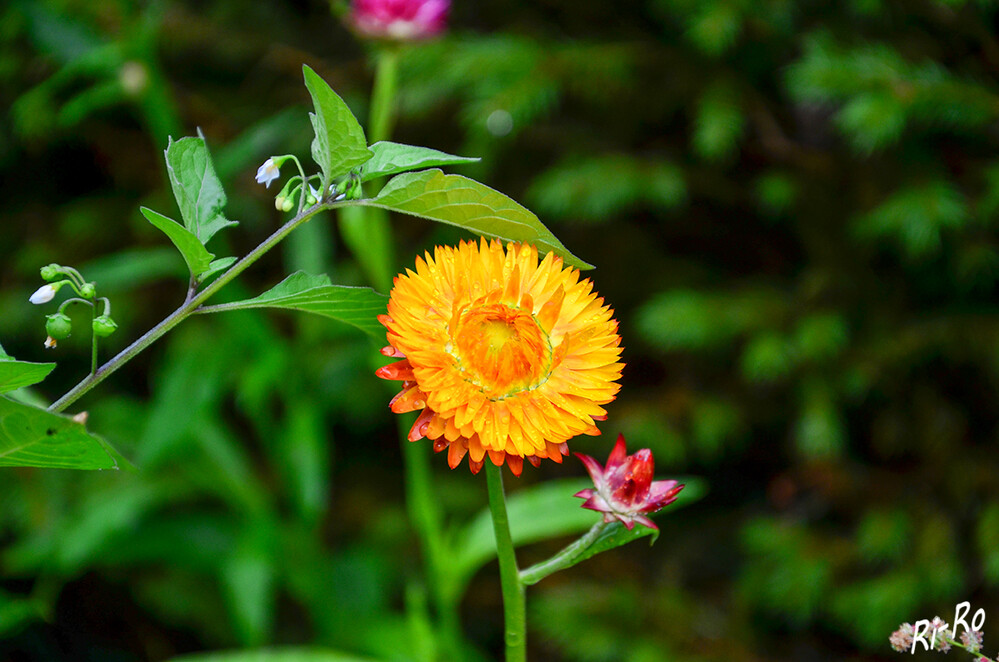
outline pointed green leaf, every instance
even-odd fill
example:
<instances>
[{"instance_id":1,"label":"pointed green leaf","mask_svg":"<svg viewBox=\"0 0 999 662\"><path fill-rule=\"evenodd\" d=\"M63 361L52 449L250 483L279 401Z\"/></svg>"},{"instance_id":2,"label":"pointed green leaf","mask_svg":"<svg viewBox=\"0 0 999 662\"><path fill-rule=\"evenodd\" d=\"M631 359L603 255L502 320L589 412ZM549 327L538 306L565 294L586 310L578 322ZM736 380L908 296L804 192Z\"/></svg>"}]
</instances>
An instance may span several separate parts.
<instances>
[{"instance_id":1,"label":"pointed green leaf","mask_svg":"<svg viewBox=\"0 0 999 662\"><path fill-rule=\"evenodd\" d=\"M295 272L269 290L254 298L205 308L203 312L218 312L256 308L284 308L313 313L350 324L374 336L384 335L384 329L375 317L386 310L388 297L369 288L332 285L327 275L310 275L303 272Z\"/></svg>"},{"instance_id":2,"label":"pointed green leaf","mask_svg":"<svg viewBox=\"0 0 999 662\"><path fill-rule=\"evenodd\" d=\"M311 149L313 158L323 171L325 183L329 183L333 178L343 175L372 158L372 152L368 149L364 132L347 105L330 87L325 81L308 66L302 66L305 82L314 103L315 113L310 115L315 133Z\"/></svg>"},{"instance_id":3,"label":"pointed green leaf","mask_svg":"<svg viewBox=\"0 0 999 662\"><path fill-rule=\"evenodd\" d=\"M369 147L374 156L362 165L358 171L362 182L381 177L410 171L449 165L478 162L479 158L455 156L433 149L385 141L375 142Z\"/></svg>"},{"instance_id":4,"label":"pointed green leaf","mask_svg":"<svg viewBox=\"0 0 999 662\"><path fill-rule=\"evenodd\" d=\"M81 469L116 469L128 465L127 461L104 440L87 432L85 426L69 417L53 413L0 396L0 466L22 466Z\"/></svg>"},{"instance_id":5,"label":"pointed green leaf","mask_svg":"<svg viewBox=\"0 0 999 662\"><path fill-rule=\"evenodd\" d=\"M402 174L391 179L377 196L364 204L388 209L461 227L478 234L503 240L530 243L538 246L542 253L552 251L563 258L567 264L583 269L593 268L569 252L564 246L540 221L535 214L510 198L474 180L458 175L445 175L441 170L433 170Z\"/></svg>"},{"instance_id":6,"label":"pointed green leaf","mask_svg":"<svg viewBox=\"0 0 999 662\"><path fill-rule=\"evenodd\" d=\"M6 354L0 345L0 393L4 393L43 381L55 367L56 363L39 363L18 361Z\"/></svg>"},{"instance_id":7,"label":"pointed green leaf","mask_svg":"<svg viewBox=\"0 0 999 662\"><path fill-rule=\"evenodd\" d=\"M374 662L374 660L332 650L316 648L276 648L247 651L235 651L188 655L174 658L169 662Z\"/></svg>"},{"instance_id":8,"label":"pointed green leaf","mask_svg":"<svg viewBox=\"0 0 999 662\"><path fill-rule=\"evenodd\" d=\"M145 207L140 207L141 212L153 226L162 231L171 241L182 255L189 268L192 278L196 278L207 270L212 262L214 255L208 252L204 245L197 236L172 219Z\"/></svg>"},{"instance_id":9,"label":"pointed green leaf","mask_svg":"<svg viewBox=\"0 0 999 662\"><path fill-rule=\"evenodd\" d=\"M219 258L212 261L204 272L199 275L198 279L202 282L219 272L227 269L237 261L237 257L226 257L224 258Z\"/></svg>"},{"instance_id":10,"label":"pointed green leaf","mask_svg":"<svg viewBox=\"0 0 999 662\"><path fill-rule=\"evenodd\" d=\"M200 137L185 137L175 142L171 139L165 152L168 173L185 227L199 239L205 245L217 231L237 223L225 218L223 212L227 199L216 173L204 139Z\"/></svg>"}]
</instances>

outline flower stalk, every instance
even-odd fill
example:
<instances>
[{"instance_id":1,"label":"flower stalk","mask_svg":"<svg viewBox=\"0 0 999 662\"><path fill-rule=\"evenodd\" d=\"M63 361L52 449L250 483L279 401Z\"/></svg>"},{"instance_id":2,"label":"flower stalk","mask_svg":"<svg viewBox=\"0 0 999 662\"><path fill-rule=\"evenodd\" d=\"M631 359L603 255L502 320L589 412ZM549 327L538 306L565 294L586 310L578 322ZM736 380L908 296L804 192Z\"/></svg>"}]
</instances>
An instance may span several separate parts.
<instances>
[{"instance_id":1,"label":"flower stalk","mask_svg":"<svg viewBox=\"0 0 999 662\"><path fill-rule=\"evenodd\" d=\"M504 608L504 633L506 653L505 662L526 662L526 593L524 584L521 580L516 560L515 550L510 531L502 479L502 468L487 461L485 465L489 505L496 541Z\"/></svg>"}]
</instances>

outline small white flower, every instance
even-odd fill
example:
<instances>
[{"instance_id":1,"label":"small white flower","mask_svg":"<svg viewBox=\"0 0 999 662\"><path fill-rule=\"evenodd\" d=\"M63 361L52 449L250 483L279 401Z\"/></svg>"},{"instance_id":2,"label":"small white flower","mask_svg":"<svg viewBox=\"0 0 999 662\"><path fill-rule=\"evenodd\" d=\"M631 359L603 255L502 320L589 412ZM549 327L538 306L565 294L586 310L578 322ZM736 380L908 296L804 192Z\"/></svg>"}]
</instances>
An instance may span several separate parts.
<instances>
[{"instance_id":1,"label":"small white flower","mask_svg":"<svg viewBox=\"0 0 999 662\"><path fill-rule=\"evenodd\" d=\"M270 184L280 176L279 166L274 162L273 158L268 158L258 169L256 176L256 182L258 183L265 184L268 189Z\"/></svg>"},{"instance_id":2,"label":"small white flower","mask_svg":"<svg viewBox=\"0 0 999 662\"><path fill-rule=\"evenodd\" d=\"M59 289L51 284L48 284L41 287L32 294L29 298L29 302L37 305L49 302L54 298L58 290Z\"/></svg>"},{"instance_id":3,"label":"small white flower","mask_svg":"<svg viewBox=\"0 0 999 662\"><path fill-rule=\"evenodd\" d=\"M55 348L57 345L57 341L49 335L44 342L44 347L48 349Z\"/></svg>"}]
</instances>

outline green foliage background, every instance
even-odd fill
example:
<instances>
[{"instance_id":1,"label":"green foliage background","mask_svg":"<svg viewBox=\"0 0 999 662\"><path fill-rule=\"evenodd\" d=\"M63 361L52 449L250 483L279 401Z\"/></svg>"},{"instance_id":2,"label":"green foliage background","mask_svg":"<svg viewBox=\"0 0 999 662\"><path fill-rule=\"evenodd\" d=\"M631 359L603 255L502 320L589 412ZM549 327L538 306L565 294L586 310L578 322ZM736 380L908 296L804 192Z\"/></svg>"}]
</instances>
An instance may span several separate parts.
<instances>
[{"instance_id":1,"label":"green foliage background","mask_svg":"<svg viewBox=\"0 0 999 662\"><path fill-rule=\"evenodd\" d=\"M659 543L624 547L539 583L528 591L533 659L595 661L893 659L886 638L901 621L951 615L960 601L999 615L999 471L996 406L999 389L999 158L999 47L995 3L930 0L853 0L841 3L736 0L521 3L455 0L450 36L406 52L396 139L483 159L460 169L534 209L573 253L594 264L597 289L618 311L628 368L601 438L575 440L572 448L604 458L618 432L656 454L659 475L701 474L713 488L701 503L662 518ZM383 659L432 659L434 645L424 630L427 592L405 510L399 449L385 387L372 376L374 347L361 333L317 317L250 311L193 319L78 404L96 428L142 469L134 474L5 469L0 484L0 658L23 660L165 660L181 653L248 646L316 643ZM114 299L119 331L106 346L116 352L183 299L187 268L137 208L172 209L161 153L168 137L205 133L239 226L215 239L219 255L242 255L279 223L270 196L252 180L256 166L275 150L307 156L310 136L300 65L312 65L363 119L373 74L364 50L321 2L170 2L40 0L8 3L0 12L0 93L6 112L0 131L0 338L12 356L60 364L34 395L52 400L87 372L88 349L79 337L43 353L43 316L27 302L42 264L77 265ZM350 284L371 284L329 218L311 222L232 286L231 298L249 298L299 269ZM487 660L501 648L501 610L495 567L475 576L462 608L463 628ZM437 459L435 477L448 513L466 520L486 501L484 481ZM420 250L463 236L454 229L398 216L393 267L401 271ZM522 484L584 474L575 460L525 471ZM558 545L527 547L525 560L541 560ZM986 621L986 652L996 651L999 630Z\"/></svg>"}]
</instances>

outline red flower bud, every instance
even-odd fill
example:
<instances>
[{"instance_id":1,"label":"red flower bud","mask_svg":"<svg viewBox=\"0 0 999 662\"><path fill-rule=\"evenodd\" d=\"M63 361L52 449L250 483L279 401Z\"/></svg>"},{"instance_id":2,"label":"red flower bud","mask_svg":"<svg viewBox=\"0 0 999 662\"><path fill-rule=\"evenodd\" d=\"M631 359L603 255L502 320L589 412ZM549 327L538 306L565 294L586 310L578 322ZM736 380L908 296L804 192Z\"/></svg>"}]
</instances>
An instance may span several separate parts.
<instances>
[{"instance_id":1,"label":"red flower bud","mask_svg":"<svg viewBox=\"0 0 999 662\"><path fill-rule=\"evenodd\" d=\"M355 29L363 35L374 38L401 41L407 41L435 36L445 29L450 0L354 0L351 7L350 21Z\"/></svg>"},{"instance_id":2,"label":"red flower bud","mask_svg":"<svg viewBox=\"0 0 999 662\"><path fill-rule=\"evenodd\" d=\"M587 499L582 507L604 512L604 521L609 523L617 518L630 530L638 522L655 529L659 529L646 514L656 512L675 500L684 486L673 480L654 481L654 462L651 450L643 449L630 456L626 454L624 435L620 435L608 459L606 467L602 467L594 458L580 453L575 454L585 465L595 484L595 488L584 489L573 496Z\"/></svg>"}]
</instances>

